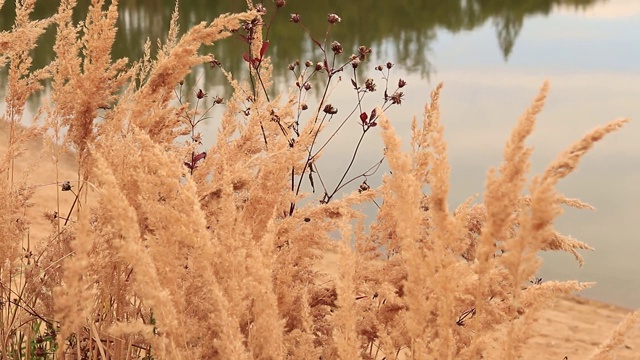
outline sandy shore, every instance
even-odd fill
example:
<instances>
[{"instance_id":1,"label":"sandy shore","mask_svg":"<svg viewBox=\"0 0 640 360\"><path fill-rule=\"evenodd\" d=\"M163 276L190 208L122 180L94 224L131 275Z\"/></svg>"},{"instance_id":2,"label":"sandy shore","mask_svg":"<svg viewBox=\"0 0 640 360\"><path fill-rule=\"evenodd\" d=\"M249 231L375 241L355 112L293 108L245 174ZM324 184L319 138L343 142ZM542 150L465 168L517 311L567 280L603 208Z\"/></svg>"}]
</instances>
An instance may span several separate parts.
<instances>
[{"instance_id":1,"label":"sandy shore","mask_svg":"<svg viewBox=\"0 0 640 360\"><path fill-rule=\"evenodd\" d=\"M562 359L565 355L569 360L578 359L587 359L601 343L607 340L614 329L631 310L576 296L558 299L553 307L543 311L534 329L535 336L530 342L525 353L525 359ZM640 329L636 328L627 335L623 344L616 348L613 359L640 359Z\"/></svg>"},{"instance_id":2,"label":"sandy shore","mask_svg":"<svg viewBox=\"0 0 640 360\"><path fill-rule=\"evenodd\" d=\"M541 360L561 360L565 357L569 360L576 360L589 359L599 345L608 340L613 331L632 310L617 306L573 295L559 298L549 307L541 312L533 328L534 337L526 344L522 359ZM640 360L640 326L636 326L627 336L622 344L615 348L614 355L611 359L624 360ZM317 269L332 277L339 265L339 254L325 254L323 260Z\"/></svg>"}]
</instances>

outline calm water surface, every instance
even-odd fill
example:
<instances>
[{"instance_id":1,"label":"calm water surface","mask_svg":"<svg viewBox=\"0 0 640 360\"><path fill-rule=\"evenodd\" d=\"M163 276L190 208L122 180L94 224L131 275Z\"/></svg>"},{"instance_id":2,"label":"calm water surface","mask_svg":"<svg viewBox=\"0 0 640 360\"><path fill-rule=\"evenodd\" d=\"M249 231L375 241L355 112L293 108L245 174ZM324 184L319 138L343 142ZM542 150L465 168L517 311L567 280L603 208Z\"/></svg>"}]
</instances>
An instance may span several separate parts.
<instances>
[{"instance_id":1,"label":"calm water surface","mask_svg":"<svg viewBox=\"0 0 640 360\"><path fill-rule=\"evenodd\" d=\"M430 91L440 82L445 83L441 104L452 171L452 190L450 205L454 207L474 193L482 193L486 171L499 163L506 137L545 79L550 81L552 92L529 143L534 149L532 173L539 173L558 153L588 130L617 117L630 117L633 121L624 130L605 139L584 160L577 171L560 184L560 189L567 197L577 197L594 205L598 210L594 212L569 210L555 223L558 229L594 246L597 251L585 253L586 265L580 269L570 255L543 254L544 264L540 274L544 279L575 279L598 282L595 287L584 292L586 296L630 307L640 307L640 243L636 226L640 218L640 58L640 0L501 0L363 1L353 2L288 0L289 4L271 30L272 45L269 50L275 67L277 91L285 91L294 80L285 68L295 59L318 61L319 55L302 32L287 20L289 12L299 12L310 29L320 37L324 33L327 13L336 12L344 21L332 28L331 39L339 40L348 53L362 44L373 47L373 59L360 76L379 77L372 67L389 59L397 65L391 79L404 78L408 83L405 102L388 112L398 132L407 140L412 116L421 114ZM173 9L171 0L122 0L114 57L139 58L146 37L163 37ZM192 1L180 4L182 30L198 22L212 19L222 12L242 11L244 1ZM333 161L318 164L325 173L342 174L359 127L354 123L343 132L325 156ZM231 71L239 77L246 76L241 58L243 44L235 38L208 49ZM228 95L219 72L200 69L189 80L211 94ZM366 138L354 174L367 168L380 158L382 146L376 135ZM345 81L333 91L332 99L339 109L353 103L353 93ZM37 67L51 60L50 44L54 35L50 31L35 54ZM59 1L40 1L37 10L38 17L54 13ZM11 24L11 3L0 10L0 28L5 29ZM372 108L380 99L370 98L365 103ZM0 81L2 96L6 79L3 71ZM216 122L207 124L207 131L215 132ZM368 181L374 185L380 176Z\"/></svg>"}]
</instances>

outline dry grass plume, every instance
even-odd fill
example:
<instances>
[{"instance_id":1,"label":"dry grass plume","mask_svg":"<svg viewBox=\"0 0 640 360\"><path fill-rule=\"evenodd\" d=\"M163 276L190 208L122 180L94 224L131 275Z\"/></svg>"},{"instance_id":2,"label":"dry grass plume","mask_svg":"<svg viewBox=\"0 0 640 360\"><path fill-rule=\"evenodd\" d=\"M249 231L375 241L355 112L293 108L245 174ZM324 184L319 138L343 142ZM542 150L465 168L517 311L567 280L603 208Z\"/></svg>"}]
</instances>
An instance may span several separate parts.
<instances>
[{"instance_id":1,"label":"dry grass plume","mask_svg":"<svg viewBox=\"0 0 640 360\"><path fill-rule=\"evenodd\" d=\"M0 34L0 67L7 67L9 75L2 118L7 151L1 154L0 181L0 359L458 359L515 359L521 354L537 312L558 296L581 290L591 284L537 280L541 251L566 251L582 262L579 251L589 246L555 231L553 224L563 204L580 208L589 206L556 192L555 184L574 170L585 153L600 139L623 126L628 120L617 120L591 131L565 150L533 182L526 181L532 149L525 145L549 91L546 83L520 119L506 142L502 164L489 172L481 204L472 198L454 210L448 207L450 172L439 109L442 84L433 91L422 118L413 120L410 150L405 153L386 113L387 104L400 104L403 94L397 91L375 110L361 115L363 135L378 124L385 147L385 160L391 170L377 187L363 182L358 192L326 192L321 202L297 184L316 175L315 162L323 160L317 138L335 112L327 99L303 114L296 92L273 99L268 96L272 71L262 34L262 8L249 2L248 12L222 15L210 23L200 23L179 36L177 5L168 37L153 57L148 42L142 60L112 59L118 1L92 0L86 20L75 24L71 17L76 1L62 0L57 14L44 20L30 20L35 0L18 1L15 27ZM214 145L202 151L197 131L198 103L223 103L196 91L176 102L176 90L195 66L215 62L215 57L199 54L199 49L238 32L246 33L250 48L247 60L253 84L225 73L235 93L227 100ZM42 161L52 161L57 199L46 215L28 213L38 182L17 167L29 139L45 138ZM42 69L31 69L30 51L47 27L56 27L55 60ZM26 119L25 105L30 96L43 89L45 79L50 80L51 94L32 119ZM630 317L593 356L604 359L638 317ZM339 266L333 275L317 271L317 265L328 251L339 254ZM74 179L61 178L60 163L70 153L78 167ZM374 202L380 206L375 219L368 223L357 205ZM48 230L33 232L34 216L46 216ZM352 60L354 69L372 50L362 46ZM324 63L318 71L334 76Z\"/></svg>"}]
</instances>

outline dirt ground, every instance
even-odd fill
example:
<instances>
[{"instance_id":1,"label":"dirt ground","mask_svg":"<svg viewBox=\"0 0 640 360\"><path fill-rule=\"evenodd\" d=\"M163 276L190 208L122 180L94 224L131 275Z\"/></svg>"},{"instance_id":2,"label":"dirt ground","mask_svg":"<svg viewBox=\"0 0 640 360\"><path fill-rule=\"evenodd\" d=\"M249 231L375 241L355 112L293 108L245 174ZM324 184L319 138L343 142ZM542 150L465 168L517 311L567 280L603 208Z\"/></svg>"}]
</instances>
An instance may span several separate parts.
<instances>
[{"instance_id":1,"label":"dirt ground","mask_svg":"<svg viewBox=\"0 0 640 360\"><path fill-rule=\"evenodd\" d=\"M561 360L566 356L568 360L587 359L597 346L607 339L615 327L631 310L575 296L570 296L558 300L555 305L542 312L534 328L535 336L526 346L524 359L552 359ZM41 214L45 211L56 211L56 191L55 184L56 172L50 158L40 155L42 148L41 141L33 141L28 144L26 155L16 164L19 170L15 174L28 174L32 183L41 184L36 189L32 199L33 207L28 210L28 215L32 220L31 229L33 234L43 234L49 231L51 226ZM640 330L637 326L617 350L613 359L625 360L640 359ZM76 179L75 164L74 158L68 155L61 158L58 174L60 181ZM337 268L338 256L334 254L327 254L321 266L325 269ZM7 127L0 125L0 157L6 154ZM63 192L61 200L61 209L69 209L74 197L70 192Z\"/></svg>"}]
</instances>

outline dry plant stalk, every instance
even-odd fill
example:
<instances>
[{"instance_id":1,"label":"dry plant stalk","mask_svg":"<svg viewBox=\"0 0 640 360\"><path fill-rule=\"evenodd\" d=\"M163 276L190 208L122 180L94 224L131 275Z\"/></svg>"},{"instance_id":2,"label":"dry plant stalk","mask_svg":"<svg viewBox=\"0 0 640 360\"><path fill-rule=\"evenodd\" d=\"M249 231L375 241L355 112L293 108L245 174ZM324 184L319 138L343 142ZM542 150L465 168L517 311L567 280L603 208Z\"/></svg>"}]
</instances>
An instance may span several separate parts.
<instances>
[{"instance_id":1,"label":"dry plant stalk","mask_svg":"<svg viewBox=\"0 0 640 360\"><path fill-rule=\"evenodd\" d=\"M453 211L448 208L449 168L439 109L441 85L434 89L421 121L413 120L410 152L405 153L382 107L361 117L365 131L380 124L390 170L378 188L364 187L340 197L328 193L320 204L294 205L311 196L293 188L291 179L305 174L322 121L302 124L295 142L283 135L282 123L298 124L296 96L269 100L268 96L253 96L251 112L239 117L250 87L226 74L235 92L227 104L215 145L195 158L194 143L182 145L179 137L190 134L194 138L194 121L184 122L190 103L172 104L175 89L194 67L212 59L198 54L201 44L212 44L247 24L255 36L248 62L267 93L272 67L264 54L259 7L249 2L249 12L223 16L178 35L176 6L168 39L153 59L147 42L144 58L128 66L128 59L111 60L118 1L103 10L104 1L94 0L81 28L70 17L77 2L64 0L52 19L29 21L35 1L20 1L14 29L0 33L0 66L10 66L4 122L8 124L8 153L3 154L0 181L0 359L7 359L18 334L29 333L29 324L45 324L47 329L31 335L48 337L55 358L164 359L402 359L514 359L521 353L536 313L557 296L584 289L590 283L535 281L540 251L559 250L571 253L582 264L578 251L589 246L555 231L552 225L563 204L585 209L588 205L555 192L555 184L574 170L582 156L605 135L620 128L627 120L618 120L592 131L565 151L528 185L530 196L524 196L531 149L525 146L549 90L546 82L528 110L522 115L506 143L503 164L489 172L483 204L473 203L473 197ZM76 190L77 212L63 222L58 213L50 215L51 233L40 237L26 261L21 246L29 234L29 219L24 216L34 184L27 178L15 178L14 165L26 140L44 132L52 137L53 158L58 159L61 145L76 154L78 169L77 185L55 183L64 191ZM43 128L22 128L24 104L48 76L52 78L50 102L37 115L45 120ZM30 50L47 26L57 26L56 59L45 68L30 72ZM318 272L315 267L323 256L337 249L341 263L334 277ZM382 198L377 217L368 227L356 206ZM608 353L635 319L631 317L593 357ZM360 47L362 60L372 50ZM391 101L401 102L402 92ZM321 158L319 149L312 161Z\"/></svg>"}]
</instances>

